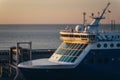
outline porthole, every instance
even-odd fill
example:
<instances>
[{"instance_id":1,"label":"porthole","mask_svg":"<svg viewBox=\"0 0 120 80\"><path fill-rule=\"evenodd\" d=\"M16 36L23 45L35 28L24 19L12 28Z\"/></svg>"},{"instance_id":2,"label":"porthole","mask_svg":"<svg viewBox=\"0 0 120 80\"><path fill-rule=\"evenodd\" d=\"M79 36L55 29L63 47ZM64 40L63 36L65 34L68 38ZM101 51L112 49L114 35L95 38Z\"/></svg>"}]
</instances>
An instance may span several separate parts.
<instances>
[{"instance_id":1,"label":"porthole","mask_svg":"<svg viewBox=\"0 0 120 80\"><path fill-rule=\"evenodd\" d=\"M117 47L120 47L120 43L119 44L118 42Z\"/></svg>"},{"instance_id":2,"label":"porthole","mask_svg":"<svg viewBox=\"0 0 120 80\"><path fill-rule=\"evenodd\" d=\"M114 47L114 44L110 44L110 47Z\"/></svg>"},{"instance_id":3,"label":"porthole","mask_svg":"<svg viewBox=\"0 0 120 80\"><path fill-rule=\"evenodd\" d=\"M105 49L107 46L106 42L104 45Z\"/></svg>"},{"instance_id":4,"label":"porthole","mask_svg":"<svg viewBox=\"0 0 120 80\"><path fill-rule=\"evenodd\" d=\"M101 46L101 44L97 44L97 47L100 48Z\"/></svg>"}]
</instances>

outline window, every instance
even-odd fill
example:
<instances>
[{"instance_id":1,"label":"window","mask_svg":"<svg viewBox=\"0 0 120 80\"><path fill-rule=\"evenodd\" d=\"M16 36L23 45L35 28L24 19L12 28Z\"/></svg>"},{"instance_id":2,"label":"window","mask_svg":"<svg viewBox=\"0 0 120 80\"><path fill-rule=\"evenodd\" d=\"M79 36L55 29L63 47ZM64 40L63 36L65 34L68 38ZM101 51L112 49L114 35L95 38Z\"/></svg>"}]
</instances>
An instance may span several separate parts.
<instances>
[{"instance_id":1,"label":"window","mask_svg":"<svg viewBox=\"0 0 120 80\"><path fill-rule=\"evenodd\" d=\"M64 62L74 62L81 53L83 51L81 49L85 48L87 45L88 44L84 44L70 43L65 43L63 42L59 48L60 49L56 50L56 52L54 53L59 54L62 56L59 60L59 61Z\"/></svg>"},{"instance_id":2,"label":"window","mask_svg":"<svg viewBox=\"0 0 120 80\"><path fill-rule=\"evenodd\" d=\"M119 44L118 42L117 47L120 47L120 43Z\"/></svg>"},{"instance_id":3,"label":"window","mask_svg":"<svg viewBox=\"0 0 120 80\"><path fill-rule=\"evenodd\" d=\"M114 37L115 36L112 36L112 40Z\"/></svg>"},{"instance_id":4,"label":"window","mask_svg":"<svg viewBox=\"0 0 120 80\"><path fill-rule=\"evenodd\" d=\"M97 44L97 47L100 48L101 46L101 44Z\"/></svg>"},{"instance_id":5,"label":"window","mask_svg":"<svg viewBox=\"0 0 120 80\"><path fill-rule=\"evenodd\" d=\"M104 47L107 48L107 44L105 42Z\"/></svg>"},{"instance_id":6,"label":"window","mask_svg":"<svg viewBox=\"0 0 120 80\"><path fill-rule=\"evenodd\" d=\"M111 45L110 43L110 47L114 47L114 46L113 42Z\"/></svg>"},{"instance_id":7,"label":"window","mask_svg":"<svg viewBox=\"0 0 120 80\"><path fill-rule=\"evenodd\" d=\"M78 35L74 35L74 37L80 38L80 36Z\"/></svg>"},{"instance_id":8,"label":"window","mask_svg":"<svg viewBox=\"0 0 120 80\"><path fill-rule=\"evenodd\" d=\"M119 36L118 34L118 38L119 40Z\"/></svg>"}]
</instances>

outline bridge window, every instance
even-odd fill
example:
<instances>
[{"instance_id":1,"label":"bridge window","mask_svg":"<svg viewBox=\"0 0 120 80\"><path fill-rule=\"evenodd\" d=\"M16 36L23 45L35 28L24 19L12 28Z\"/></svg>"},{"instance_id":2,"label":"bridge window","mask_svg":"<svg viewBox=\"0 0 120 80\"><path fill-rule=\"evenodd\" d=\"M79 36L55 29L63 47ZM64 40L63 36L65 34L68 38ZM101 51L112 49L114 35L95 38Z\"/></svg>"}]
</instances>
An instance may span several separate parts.
<instances>
[{"instance_id":1,"label":"bridge window","mask_svg":"<svg viewBox=\"0 0 120 80\"><path fill-rule=\"evenodd\" d=\"M64 41L56 52L54 53L59 54L62 56L58 61L65 62L74 62L81 53L83 49L87 46L87 44L83 44L71 43L64 43Z\"/></svg>"},{"instance_id":2,"label":"bridge window","mask_svg":"<svg viewBox=\"0 0 120 80\"><path fill-rule=\"evenodd\" d=\"M79 37L77 38L81 37L78 35L74 35L74 37Z\"/></svg>"}]
</instances>

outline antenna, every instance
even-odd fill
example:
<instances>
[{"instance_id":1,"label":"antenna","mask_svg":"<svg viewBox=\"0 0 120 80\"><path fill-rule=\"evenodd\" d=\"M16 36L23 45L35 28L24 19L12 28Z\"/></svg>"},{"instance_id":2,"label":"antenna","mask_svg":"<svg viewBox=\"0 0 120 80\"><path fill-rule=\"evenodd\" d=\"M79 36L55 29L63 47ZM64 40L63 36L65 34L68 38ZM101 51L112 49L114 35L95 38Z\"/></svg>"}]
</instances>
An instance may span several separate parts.
<instances>
[{"instance_id":1,"label":"antenna","mask_svg":"<svg viewBox=\"0 0 120 80\"><path fill-rule=\"evenodd\" d=\"M86 12L83 12L83 25L85 25L86 21Z\"/></svg>"},{"instance_id":2,"label":"antenna","mask_svg":"<svg viewBox=\"0 0 120 80\"><path fill-rule=\"evenodd\" d=\"M92 23L91 22L92 27L94 25L98 26L99 23L101 19L105 19L103 16L105 13L110 4L110 1L105 8L104 8L102 13L100 15L100 11L98 14L98 17L91 16L93 17L90 18L94 19Z\"/></svg>"},{"instance_id":3,"label":"antenna","mask_svg":"<svg viewBox=\"0 0 120 80\"><path fill-rule=\"evenodd\" d=\"M100 17L101 18L102 18L110 4L110 2L109 2L103 11Z\"/></svg>"}]
</instances>

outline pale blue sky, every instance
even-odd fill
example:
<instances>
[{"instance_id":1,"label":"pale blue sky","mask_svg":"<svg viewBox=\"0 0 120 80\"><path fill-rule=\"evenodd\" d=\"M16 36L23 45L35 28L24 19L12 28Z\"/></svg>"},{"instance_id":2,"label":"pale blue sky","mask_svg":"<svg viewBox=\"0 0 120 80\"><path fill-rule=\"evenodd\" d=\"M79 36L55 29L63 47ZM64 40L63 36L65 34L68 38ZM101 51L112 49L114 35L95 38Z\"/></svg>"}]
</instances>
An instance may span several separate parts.
<instances>
[{"instance_id":1,"label":"pale blue sky","mask_svg":"<svg viewBox=\"0 0 120 80\"><path fill-rule=\"evenodd\" d=\"M0 24L75 24L82 23L82 13L86 11L89 17L92 12L98 13L97 12L102 10L106 5L109 2L111 2L111 5L109 9L113 12L112 13L107 15L108 18L107 21L111 19L115 19L117 21L115 22L120 22L120 9L119 11L120 5L120 0L0 0Z\"/></svg>"}]
</instances>

